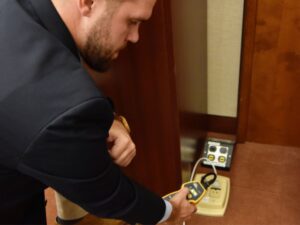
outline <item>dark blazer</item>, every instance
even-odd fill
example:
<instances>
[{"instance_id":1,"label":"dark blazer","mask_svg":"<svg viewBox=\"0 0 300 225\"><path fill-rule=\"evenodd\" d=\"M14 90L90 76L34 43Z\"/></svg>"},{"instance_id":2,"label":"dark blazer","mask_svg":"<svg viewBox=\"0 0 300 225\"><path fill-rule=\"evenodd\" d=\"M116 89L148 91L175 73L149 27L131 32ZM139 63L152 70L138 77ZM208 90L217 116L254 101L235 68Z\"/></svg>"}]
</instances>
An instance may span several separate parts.
<instances>
[{"instance_id":1,"label":"dark blazer","mask_svg":"<svg viewBox=\"0 0 300 225\"><path fill-rule=\"evenodd\" d=\"M108 132L113 120L113 110L105 96L98 90L86 71L82 68L76 48L70 34L60 18L50 0L0 0L0 159L0 224L30 224L45 223L43 191L46 187L50 186L91 213L100 217L117 218L133 223L153 224L160 220L164 214L165 204L161 198L123 175L119 168L112 161L107 151L106 140Z\"/></svg>"}]
</instances>

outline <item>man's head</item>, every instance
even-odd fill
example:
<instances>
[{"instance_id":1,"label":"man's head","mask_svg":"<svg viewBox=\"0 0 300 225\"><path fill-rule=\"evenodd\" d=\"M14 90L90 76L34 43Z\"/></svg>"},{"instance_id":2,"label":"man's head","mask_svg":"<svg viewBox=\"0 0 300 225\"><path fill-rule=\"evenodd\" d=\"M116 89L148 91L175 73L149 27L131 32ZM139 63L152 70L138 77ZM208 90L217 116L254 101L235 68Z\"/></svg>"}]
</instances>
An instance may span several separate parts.
<instances>
[{"instance_id":1,"label":"man's head","mask_svg":"<svg viewBox=\"0 0 300 225\"><path fill-rule=\"evenodd\" d=\"M126 47L127 43L130 42L134 43L138 41L139 37L139 27L141 22L150 18L156 0L52 0L54 5L70 31L78 47L84 61L93 69L102 72L106 71L108 69L110 62L118 56L120 50Z\"/></svg>"}]
</instances>

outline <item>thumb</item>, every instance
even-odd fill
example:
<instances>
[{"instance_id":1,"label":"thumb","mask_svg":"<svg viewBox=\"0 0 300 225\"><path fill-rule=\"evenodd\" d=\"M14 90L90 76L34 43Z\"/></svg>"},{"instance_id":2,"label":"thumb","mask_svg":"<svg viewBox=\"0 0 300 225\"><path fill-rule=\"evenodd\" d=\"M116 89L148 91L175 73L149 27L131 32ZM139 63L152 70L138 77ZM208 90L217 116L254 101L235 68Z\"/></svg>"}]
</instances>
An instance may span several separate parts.
<instances>
[{"instance_id":1,"label":"thumb","mask_svg":"<svg viewBox=\"0 0 300 225\"><path fill-rule=\"evenodd\" d=\"M184 187L180 190L179 191L180 196L185 197L188 195L189 191L190 190L186 187Z\"/></svg>"},{"instance_id":2,"label":"thumb","mask_svg":"<svg viewBox=\"0 0 300 225\"><path fill-rule=\"evenodd\" d=\"M181 199L179 200L185 200L189 192L189 189L185 187L181 189L180 189L174 197L173 199L175 200L179 199L177 200Z\"/></svg>"}]
</instances>

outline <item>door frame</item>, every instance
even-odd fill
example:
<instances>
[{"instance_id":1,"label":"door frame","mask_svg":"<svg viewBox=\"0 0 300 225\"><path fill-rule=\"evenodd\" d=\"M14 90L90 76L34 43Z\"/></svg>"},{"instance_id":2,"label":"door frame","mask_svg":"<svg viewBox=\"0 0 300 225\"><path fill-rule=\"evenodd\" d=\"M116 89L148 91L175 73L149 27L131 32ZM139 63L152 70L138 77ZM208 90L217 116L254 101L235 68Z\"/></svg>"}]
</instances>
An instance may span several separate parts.
<instances>
[{"instance_id":1,"label":"door frame","mask_svg":"<svg viewBox=\"0 0 300 225\"><path fill-rule=\"evenodd\" d=\"M247 139L248 117L249 113L250 99L251 88L252 74L253 62L255 46L256 24L258 0L245 0L244 5L243 31L242 40L241 60L239 89L238 108L238 117L237 140L238 143L244 143Z\"/></svg>"}]
</instances>

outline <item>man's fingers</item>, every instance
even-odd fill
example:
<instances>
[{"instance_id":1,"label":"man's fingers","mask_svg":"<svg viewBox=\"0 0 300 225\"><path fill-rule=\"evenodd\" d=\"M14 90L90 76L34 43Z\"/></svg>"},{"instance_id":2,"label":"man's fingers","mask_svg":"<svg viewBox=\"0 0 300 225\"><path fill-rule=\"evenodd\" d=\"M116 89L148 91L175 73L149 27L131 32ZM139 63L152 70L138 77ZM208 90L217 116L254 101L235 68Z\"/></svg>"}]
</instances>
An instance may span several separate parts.
<instances>
[{"instance_id":1,"label":"man's fingers","mask_svg":"<svg viewBox=\"0 0 300 225\"><path fill-rule=\"evenodd\" d=\"M124 167L128 166L131 162L135 156L136 155L136 151L132 151L132 152L124 154L118 158L118 159L114 161L117 165Z\"/></svg>"},{"instance_id":2,"label":"man's fingers","mask_svg":"<svg viewBox=\"0 0 300 225\"><path fill-rule=\"evenodd\" d=\"M132 141L129 139L120 139L122 140L117 140L109 151L112 158L116 160L117 159L125 152L129 150L131 147L131 145L134 145Z\"/></svg>"},{"instance_id":3,"label":"man's fingers","mask_svg":"<svg viewBox=\"0 0 300 225\"><path fill-rule=\"evenodd\" d=\"M115 162L117 165L125 167L128 166L133 159L136 155L136 151L135 147L130 149L129 149L123 152L123 154L116 159Z\"/></svg>"},{"instance_id":4,"label":"man's fingers","mask_svg":"<svg viewBox=\"0 0 300 225\"><path fill-rule=\"evenodd\" d=\"M176 219L176 217L180 220L184 220L193 215L196 209L197 208L186 199L188 198L186 198L189 192L189 189L187 188L182 188L182 189L178 191L178 192L170 201L173 206L176 210L175 211L174 219Z\"/></svg>"}]
</instances>

